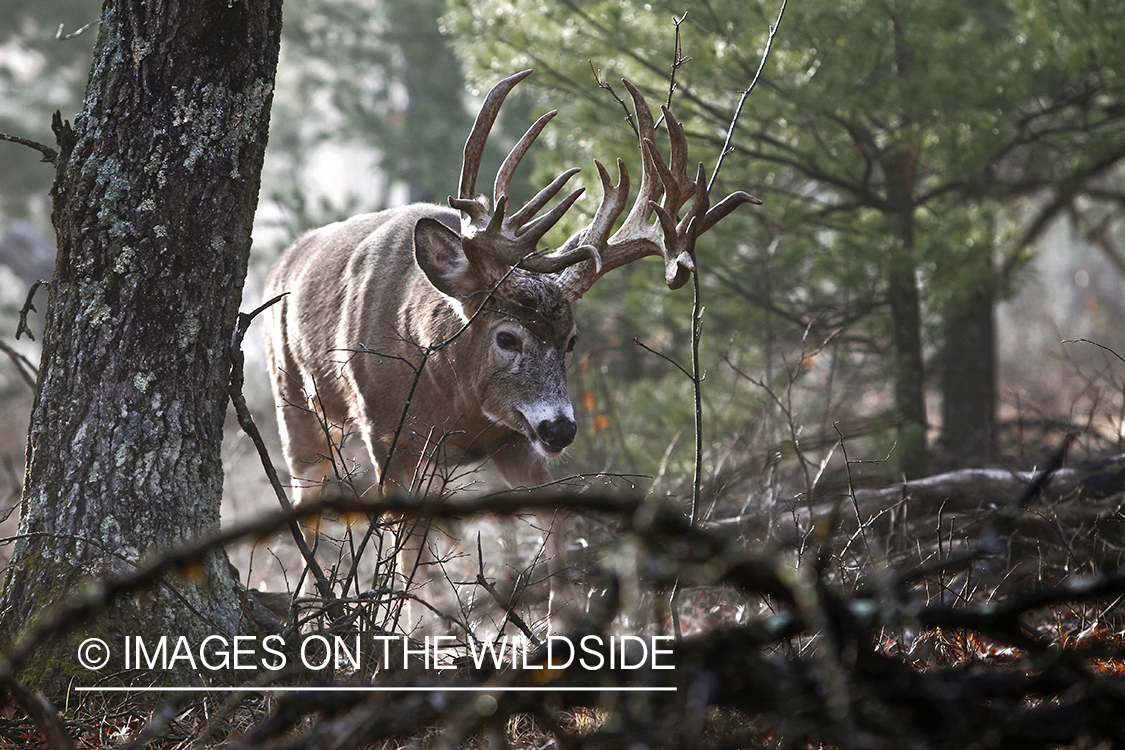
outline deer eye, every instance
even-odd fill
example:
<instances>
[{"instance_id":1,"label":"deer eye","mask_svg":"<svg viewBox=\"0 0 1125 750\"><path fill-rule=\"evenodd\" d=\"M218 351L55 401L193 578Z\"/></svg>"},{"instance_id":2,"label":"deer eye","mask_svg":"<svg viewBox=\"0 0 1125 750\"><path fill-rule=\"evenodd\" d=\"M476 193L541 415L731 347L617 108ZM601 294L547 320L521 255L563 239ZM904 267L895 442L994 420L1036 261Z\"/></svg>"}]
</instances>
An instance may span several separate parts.
<instances>
[{"instance_id":1,"label":"deer eye","mask_svg":"<svg viewBox=\"0 0 1125 750\"><path fill-rule=\"evenodd\" d=\"M566 351L568 353L572 352L575 348L577 339L577 335L573 335L569 340Z\"/></svg>"},{"instance_id":2,"label":"deer eye","mask_svg":"<svg viewBox=\"0 0 1125 750\"><path fill-rule=\"evenodd\" d=\"M499 331L496 336L496 343L501 349L510 350L518 350L520 343L518 337L507 331Z\"/></svg>"}]
</instances>

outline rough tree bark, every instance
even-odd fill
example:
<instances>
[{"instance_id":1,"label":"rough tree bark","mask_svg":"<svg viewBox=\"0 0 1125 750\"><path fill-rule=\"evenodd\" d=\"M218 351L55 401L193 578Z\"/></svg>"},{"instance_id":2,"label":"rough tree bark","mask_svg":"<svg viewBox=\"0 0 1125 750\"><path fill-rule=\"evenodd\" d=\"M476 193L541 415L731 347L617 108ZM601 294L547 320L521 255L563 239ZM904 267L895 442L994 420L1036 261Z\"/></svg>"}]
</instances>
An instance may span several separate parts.
<instances>
[{"instance_id":1,"label":"rough tree bark","mask_svg":"<svg viewBox=\"0 0 1125 750\"><path fill-rule=\"evenodd\" d=\"M149 556L193 538L218 532L223 478L220 451L230 369L229 351L247 266L279 46L282 0L205 1L167 4L161 0L106 0L84 106L73 127L55 122L61 152L53 195L58 254L49 300L41 368L29 434L20 534L0 601L0 633L10 645L50 605L85 589L90 581L124 573ZM187 636L194 644L211 634L230 636L249 628L225 554L219 552L192 571L145 592L111 602L100 617L35 650L17 674L50 693L120 670L123 636ZM114 658L99 674L81 670L76 659L77 643L92 635L107 640ZM192 675L181 669L165 679L190 682Z\"/></svg>"}]
</instances>

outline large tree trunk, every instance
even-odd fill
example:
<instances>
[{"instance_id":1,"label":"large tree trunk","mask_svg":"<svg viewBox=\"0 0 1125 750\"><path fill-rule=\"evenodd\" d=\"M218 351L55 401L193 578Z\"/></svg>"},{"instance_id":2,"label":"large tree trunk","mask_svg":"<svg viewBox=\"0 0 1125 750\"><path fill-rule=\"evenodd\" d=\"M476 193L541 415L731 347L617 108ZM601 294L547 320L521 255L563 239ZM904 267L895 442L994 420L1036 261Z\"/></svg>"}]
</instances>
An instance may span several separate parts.
<instances>
[{"instance_id":1,"label":"large tree trunk","mask_svg":"<svg viewBox=\"0 0 1125 750\"><path fill-rule=\"evenodd\" d=\"M91 579L120 576L148 557L193 538L218 532L223 478L220 451L230 369L229 350L247 265L279 45L281 0L206 1L170 4L137 0L106 0L83 111L72 129L57 126L60 149L53 215L59 250L49 301L39 382L30 427L20 535L0 602L0 634L12 643L45 608L83 590ZM99 617L36 649L18 674L51 693L71 683L92 685L100 674L120 672L124 636L187 636L194 645L208 635L231 636L248 627L224 552L219 551L189 575L167 579L152 590L113 600ZM107 640L114 658L99 674L80 669L76 659L76 644L93 635ZM180 671L155 678L180 682L193 679L179 661Z\"/></svg>"}]
</instances>

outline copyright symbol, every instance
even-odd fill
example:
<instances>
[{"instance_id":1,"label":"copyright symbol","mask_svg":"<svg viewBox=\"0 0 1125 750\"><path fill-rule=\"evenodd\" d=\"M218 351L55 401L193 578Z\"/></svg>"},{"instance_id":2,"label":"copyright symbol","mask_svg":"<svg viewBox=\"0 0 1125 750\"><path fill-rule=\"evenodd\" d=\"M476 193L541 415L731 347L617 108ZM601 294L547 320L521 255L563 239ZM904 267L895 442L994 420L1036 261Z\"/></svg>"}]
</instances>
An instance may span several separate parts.
<instances>
[{"instance_id":1,"label":"copyright symbol","mask_svg":"<svg viewBox=\"0 0 1125 750\"><path fill-rule=\"evenodd\" d=\"M92 671L98 671L107 664L110 658L110 649L104 640L92 637L85 640L80 644L77 654L78 660L82 667Z\"/></svg>"}]
</instances>

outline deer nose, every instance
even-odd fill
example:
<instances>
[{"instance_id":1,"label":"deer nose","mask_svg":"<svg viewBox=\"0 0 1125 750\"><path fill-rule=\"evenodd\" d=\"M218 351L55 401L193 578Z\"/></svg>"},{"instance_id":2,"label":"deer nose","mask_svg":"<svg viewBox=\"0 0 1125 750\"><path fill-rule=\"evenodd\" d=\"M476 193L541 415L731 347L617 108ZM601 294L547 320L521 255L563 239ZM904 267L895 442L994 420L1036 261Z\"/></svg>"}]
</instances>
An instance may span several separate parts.
<instances>
[{"instance_id":1,"label":"deer nose","mask_svg":"<svg viewBox=\"0 0 1125 750\"><path fill-rule=\"evenodd\" d=\"M577 427L573 419L566 417L560 417L550 421L544 420L537 426L537 433L541 441L551 450L560 451L570 445L576 435Z\"/></svg>"}]
</instances>

